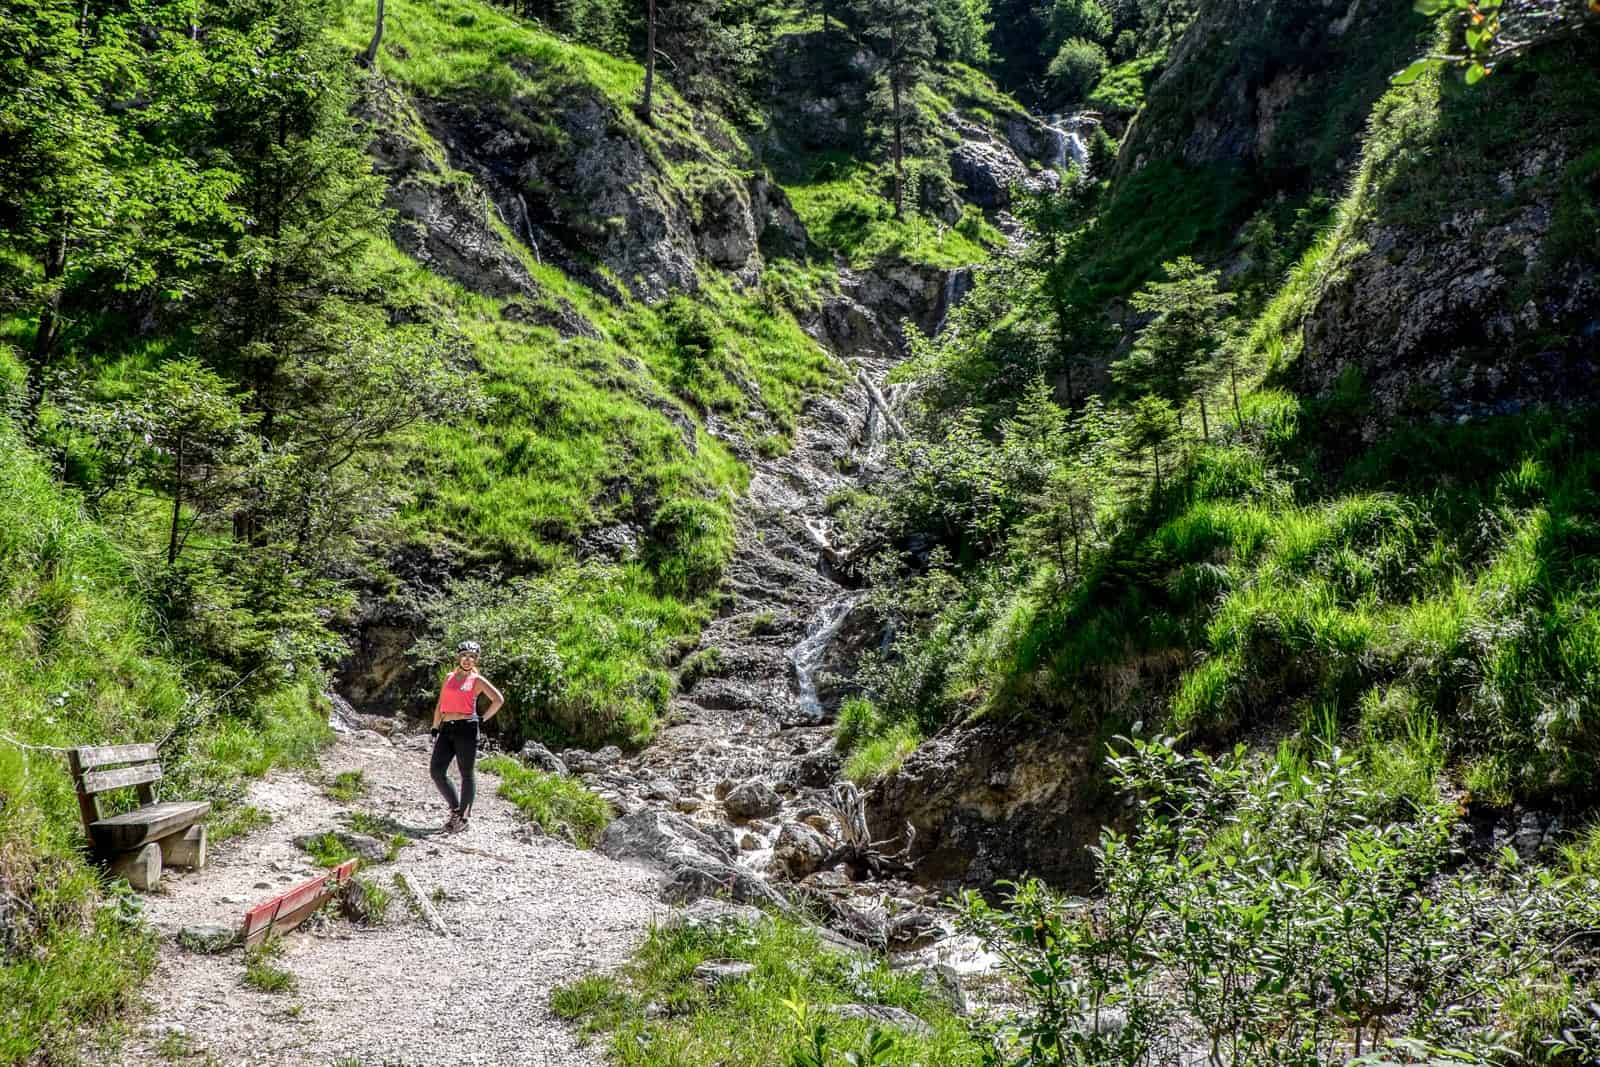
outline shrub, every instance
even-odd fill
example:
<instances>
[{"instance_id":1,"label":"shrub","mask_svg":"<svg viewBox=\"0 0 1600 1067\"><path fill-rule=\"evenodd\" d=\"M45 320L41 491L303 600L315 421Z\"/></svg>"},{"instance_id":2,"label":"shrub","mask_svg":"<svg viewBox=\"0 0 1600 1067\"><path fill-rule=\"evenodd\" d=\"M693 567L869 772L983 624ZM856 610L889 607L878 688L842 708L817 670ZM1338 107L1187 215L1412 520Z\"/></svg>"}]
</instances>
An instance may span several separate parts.
<instances>
[{"instance_id":1,"label":"shrub","mask_svg":"<svg viewBox=\"0 0 1600 1067\"><path fill-rule=\"evenodd\" d=\"M1071 38L1064 41L1049 65L1047 73L1051 84L1063 104L1072 105L1084 100L1105 72L1108 62L1104 49L1092 41L1081 38Z\"/></svg>"},{"instance_id":2,"label":"shrub","mask_svg":"<svg viewBox=\"0 0 1600 1067\"><path fill-rule=\"evenodd\" d=\"M498 794L512 802L520 812L546 833L559 834L581 847L589 847L611 821L611 809L607 802L572 779L532 769L509 757L494 756L479 762L482 769L501 778Z\"/></svg>"},{"instance_id":3,"label":"shrub","mask_svg":"<svg viewBox=\"0 0 1600 1067\"><path fill-rule=\"evenodd\" d=\"M1449 844L1455 813L1434 794L1387 824L1368 818L1370 793L1357 759L1334 748L1317 760L1282 751L1276 760L1179 754L1171 740L1125 741L1123 752L1108 759L1114 783L1128 796L1135 817L1126 834L1106 828L1094 853L1102 895L1089 903L1068 901L1035 880L1014 886L1003 910L968 892L960 925L995 950L1026 993L1028 1008L999 1027L1000 1063L1139 1063L1198 1029L1216 1062L1305 1063L1343 1061L1351 1048L1378 1047L1386 1037L1429 1052L1440 1062L1500 1062L1500 1055L1536 1057L1565 1001L1561 995L1588 966L1581 953L1563 952L1573 933L1591 927L1600 912L1592 872L1565 879L1523 869L1510 849L1497 870L1455 869ZM1497 1031L1496 1009L1515 1016L1512 1036ZM1542 1007L1529 1002L1535 988L1556 992L1556 1002ZM1125 1020L1114 1029L1099 1024L1109 1013Z\"/></svg>"},{"instance_id":4,"label":"shrub","mask_svg":"<svg viewBox=\"0 0 1600 1067\"><path fill-rule=\"evenodd\" d=\"M733 548L733 528L725 506L698 497L678 497L663 505L652 519L648 557L662 587L672 595L697 596L709 591L719 580Z\"/></svg>"},{"instance_id":5,"label":"shrub","mask_svg":"<svg viewBox=\"0 0 1600 1067\"><path fill-rule=\"evenodd\" d=\"M882 722L871 700L861 697L856 697L845 701L838 713L835 724L835 734L838 750L847 754L853 751L865 740L877 735L882 730Z\"/></svg>"}]
</instances>

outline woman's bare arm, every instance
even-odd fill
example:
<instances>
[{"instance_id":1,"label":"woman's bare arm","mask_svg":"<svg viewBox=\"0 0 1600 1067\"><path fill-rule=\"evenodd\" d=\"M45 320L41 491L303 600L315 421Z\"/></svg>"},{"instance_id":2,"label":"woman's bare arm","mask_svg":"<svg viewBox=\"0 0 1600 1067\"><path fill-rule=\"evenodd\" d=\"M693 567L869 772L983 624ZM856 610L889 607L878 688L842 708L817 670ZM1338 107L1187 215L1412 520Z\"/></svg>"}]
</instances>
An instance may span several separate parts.
<instances>
[{"instance_id":1,"label":"woman's bare arm","mask_svg":"<svg viewBox=\"0 0 1600 1067\"><path fill-rule=\"evenodd\" d=\"M432 728L436 730L440 728L442 717L443 689L444 684L448 684L448 680L440 686L440 691L436 701L436 705L433 713Z\"/></svg>"},{"instance_id":2,"label":"woman's bare arm","mask_svg":"<svg viewBox=\"0 0 1600 1067\"><path fill-rule=\"evenodd\" d=\"M490 697L491 703L487 711L483 716L483 720L486 721L494 716L504 704L505 699L502 693L487 679L480 675L478 681L482 691Z\"/></svg>"}]
</instances>

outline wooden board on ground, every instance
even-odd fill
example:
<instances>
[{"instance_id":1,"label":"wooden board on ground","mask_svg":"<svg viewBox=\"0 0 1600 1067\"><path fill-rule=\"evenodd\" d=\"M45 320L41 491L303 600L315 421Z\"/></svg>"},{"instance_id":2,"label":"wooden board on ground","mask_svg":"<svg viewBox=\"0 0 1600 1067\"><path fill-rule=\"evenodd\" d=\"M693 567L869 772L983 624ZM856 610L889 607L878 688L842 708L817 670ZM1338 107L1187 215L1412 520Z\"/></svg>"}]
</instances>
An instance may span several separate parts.
<instances>
[{"instance_id":1,"label":"wooden board on ground","mask_svg":"<svg viewBox=\"0 0 1600 1067\"><path fill-rule=\"evenodd\" d=\"M247 948L257 945L273 932L280 933L291 929L313 913L348 883L356 868L357 860L351 859L330 870L284 892L248 910L245 915L240 937Z\"/></svg>"},{"instance_id":2,"label":"wooden board on ground","mask_svg":"<svg viewBox=\"0 0 1600 1067\"><path fill-rule=\"evenodd\" d=\"M408 872L400 871L395 874L394 879L397 884L407 895L423 919L436 933L448 936L449 931L432 905L422 892L420 887Z\"/></svg>"}]
</instances>

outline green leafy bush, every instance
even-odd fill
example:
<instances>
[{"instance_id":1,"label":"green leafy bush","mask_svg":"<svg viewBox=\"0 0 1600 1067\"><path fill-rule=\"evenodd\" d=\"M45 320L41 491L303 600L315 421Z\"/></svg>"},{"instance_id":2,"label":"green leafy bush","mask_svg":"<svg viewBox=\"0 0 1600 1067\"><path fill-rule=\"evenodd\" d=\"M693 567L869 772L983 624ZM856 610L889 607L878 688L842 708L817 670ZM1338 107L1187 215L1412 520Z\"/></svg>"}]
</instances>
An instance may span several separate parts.
<instances>
[{"instance_id":1,"label":"green leafy bush","mask_svg":"<svg viewBox=\"0 0 1600 1067\"><path fill-rule=\"evenodd\" d=\"M1077 36L1064 41L1048 66L1047 73L1053 89L1063 103L1069 105L1084 100L1099 81L1107 69L1108 61L1104 48L1092 41Z\"/></svg>"},{"instance_id":2,"label":"green leafy bush","mask_svg":"<svg viewBox=\"0 0 1600 1067\"><path fill-rule=\"evenodd\" d=\"M1001 1025L997 1043L1002 1064L1143 1063L1155 1052L1198 1030L1214 1060L1311 1065L1393 1043L1395 1051L1425 1047L1472 1062L1498 1052L1537 1056L1583 965L1568 936L1596 922L1598 881L1524 869L1509 848L1497 867L1452 869L1449 843L1455 812L1435 795L1391 821L1371 821L1368 788L1355 758L1334 748L1318 759L1248 760L1240 751L1219 760L1181 753L1166 739L1126 741L1109 762L1114 782L1134 805L1129 831L1104 830L1094 853L1101 894L1089 902L1067 901L1036 881L1014 886L1005 907L997 909L972 892L965 895L962 927L985 941L1027 992L1028 1010ZM1521 1033L1510 1038L1496 1026L1498 1011L1522 1016ZM1553 999L1537 1008L1523 1007L1537 987Z\"/></svg>"}]
</instances>

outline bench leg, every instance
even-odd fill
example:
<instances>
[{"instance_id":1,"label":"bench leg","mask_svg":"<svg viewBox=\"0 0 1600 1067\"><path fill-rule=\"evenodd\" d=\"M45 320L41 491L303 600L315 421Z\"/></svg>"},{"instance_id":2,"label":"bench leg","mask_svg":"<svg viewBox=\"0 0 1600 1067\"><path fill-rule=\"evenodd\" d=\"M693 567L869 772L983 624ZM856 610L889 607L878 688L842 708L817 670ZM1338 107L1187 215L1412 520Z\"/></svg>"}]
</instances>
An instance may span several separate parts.
<instances>
[{"instance_id":1,"label":"bench leg","mask_svg":"<svg viewBox=\"0 0 1600 1067\"><path fill-rule=\"evenodd\" d=\"M191 827L181 834L172 834L158 841L162 860L166 865L184 867L196 870L202 869L206 862L206 827L202 824Z\"/></svg>"},{"instance_id":2,"label":"bench leg","mask_svg":"<svg viewBox=\"0 0 1600 1067\"><path fill-rule=\"evenodd\" d=\"M159 847L152 843L131 852L115 857L109 865L111 875L126 878L133 888L140 891L152 891L158 888L162 869L162 853Z\"/></svg>"}]
</instances>

